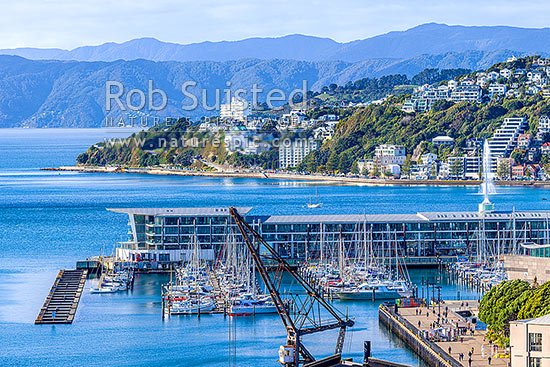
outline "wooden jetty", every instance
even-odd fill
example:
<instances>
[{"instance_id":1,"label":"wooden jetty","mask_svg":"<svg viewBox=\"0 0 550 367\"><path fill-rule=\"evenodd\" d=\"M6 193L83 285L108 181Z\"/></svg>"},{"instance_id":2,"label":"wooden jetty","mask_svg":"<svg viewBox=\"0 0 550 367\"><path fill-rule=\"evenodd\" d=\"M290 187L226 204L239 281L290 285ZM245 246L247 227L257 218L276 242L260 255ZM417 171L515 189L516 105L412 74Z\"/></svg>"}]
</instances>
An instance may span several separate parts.
<instances>
[{"instance_id":1,"label":"wooden jetty","mask_svg":"<svg viewBox=\"0 0 550 367\"><path fill-rule=\"evenodd\" d=\"M60 270L35 322L35 324L72 324L86 280L87 270Z\"/></svg>"}]
</instances>

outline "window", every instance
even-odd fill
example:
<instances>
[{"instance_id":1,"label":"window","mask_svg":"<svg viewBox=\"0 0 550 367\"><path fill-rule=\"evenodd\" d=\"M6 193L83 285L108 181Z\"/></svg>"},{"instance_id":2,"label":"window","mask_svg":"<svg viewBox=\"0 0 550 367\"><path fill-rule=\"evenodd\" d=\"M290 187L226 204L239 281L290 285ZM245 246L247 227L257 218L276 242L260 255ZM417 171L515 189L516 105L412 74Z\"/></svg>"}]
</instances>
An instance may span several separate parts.
<instances>
[{"instance_id":1,"label":"window","mask_svg":"<svg viewBox=\"0 0 550 367\"><path fill-rule=\"evenodd\" d=\"M165 229L165 234L178 234L178 227L168 227L166 228Z\"/></svg>"},{"instance_id":2,"label":"window","mask_svg":"<svg viewBox=\"0 0 550 367\"><path fill-rule=\"evenodd\" d=\"M529 367L541 367L541 358L539 357L530 357L529 360Z\"/></svg>"},{"instance_id":3,"label":"window","mask_svg":"<svg viewBox=\"0 0 550 367\"><path fill-rule=\"evenodd\" d=\"M176 217L166 217L165 220L165 225L171 226L178 225L178 218Z\"/></svg>"},{"instance_id":4,"label":"window","mask_svg":"<svg viewBox=\"0 0 550 367\"><path fill-rule=\"evenodd\" d=\"M542 351L542 334L540 333L529 333L529 350L532 351ZM539 359L539 365L537 366L540 366L540 361Z\"/></svg>"},{"instance_id":5,"label":"window","mask_svg":"<svg viewBox=\"0 0 550 367\"><path fill-rule=\"evenodd\" d=\"M170 260L170 255L168 254L159 254L159 262L169 262Z\"/></svg>"}]
</instances>

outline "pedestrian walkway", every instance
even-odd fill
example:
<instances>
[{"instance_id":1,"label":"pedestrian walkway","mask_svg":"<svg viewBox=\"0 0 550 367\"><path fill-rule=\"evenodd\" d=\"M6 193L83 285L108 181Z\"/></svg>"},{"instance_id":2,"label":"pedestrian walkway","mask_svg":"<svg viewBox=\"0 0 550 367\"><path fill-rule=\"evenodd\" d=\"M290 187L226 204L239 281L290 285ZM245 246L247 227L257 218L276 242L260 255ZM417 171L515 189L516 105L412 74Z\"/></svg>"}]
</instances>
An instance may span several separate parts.
<instances>
[{"instance_id":1,"label":"pedestrian walkway","mask_svg":"<svg viewBox=\"0 0 550 367\"><path fill-rule=\"evenodd\" d=\"M457 313L463 311L469 311L477 317L478 301L446 301L440 305L427 307L405 308L399 308L399 315L404 318L413 325L423 331L428 331L435 328L443 328L457 330L467 330L466 334L458 336L458 341L436 341L437 345L466 367L470 366L473 367L488 366L505 367L509 366L509 359L498 358L497 354L506 352L501 349L496 349L485 337L486 331L474 330L475 326ZM471 357L471 365L469 362Z\"/></svg>"}]
</instances>

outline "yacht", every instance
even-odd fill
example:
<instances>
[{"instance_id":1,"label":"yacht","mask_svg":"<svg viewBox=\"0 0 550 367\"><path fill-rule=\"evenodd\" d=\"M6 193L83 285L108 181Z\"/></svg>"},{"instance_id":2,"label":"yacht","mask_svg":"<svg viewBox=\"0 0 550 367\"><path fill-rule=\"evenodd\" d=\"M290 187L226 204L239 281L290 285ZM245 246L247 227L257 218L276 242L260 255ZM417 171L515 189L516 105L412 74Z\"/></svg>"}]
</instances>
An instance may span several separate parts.
<instances>
[{"instance_id":1,"label":"yacht","mask_svg":"<svg viewBox=\"0 0 550 367\"><path fill-rule=\"evenodd\" d=\"M189 299L172 302L170 309L170 314L174 315L183 314L188 314L209 313L215 309L215 303L211 298L205 297L198 300L194 299Z\"/></svg>"},{"instance_id":2,"label":"yacht","mask_svg":"<svg viewBox=\"0 0 550 367\"><path fill-rule=\"evenodd\" d=\"M371 281L370 282L366 282L356 287L346 288L336 292L337 297L344 300L373 300L371 301L382 300L395 299L413 296L413 292L405 281Z\"/></svg>"},{"instance_id":3,"label":"yacht","mask_svg":"<svg viewBox=\"0 0 550 367\"><path fill-rule=\"evenodd\" d=\"M270 299L268 295L266 296L255 297L251 294L245 294L233 301L230 307L228 314L230 316L245 316L258 314L277 313L277 310L275 305Z\"/></svg>"}]
</instances>

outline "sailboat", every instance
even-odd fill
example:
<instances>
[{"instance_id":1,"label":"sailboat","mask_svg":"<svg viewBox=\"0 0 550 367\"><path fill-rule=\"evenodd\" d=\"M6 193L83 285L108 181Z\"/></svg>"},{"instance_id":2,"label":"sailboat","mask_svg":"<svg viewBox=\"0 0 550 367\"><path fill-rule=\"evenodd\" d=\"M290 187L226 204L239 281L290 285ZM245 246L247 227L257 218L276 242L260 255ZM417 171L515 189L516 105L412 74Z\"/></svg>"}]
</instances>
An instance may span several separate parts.
<instances>
[{"instance_id":1,"label":"sailboat","mask_svg":"<svg viewBox=\"0 0 550 367\"><path fill-rule=\"evenodd\" d=\"M311 200L311 194L310 197L310 201L307 205L308 208L318 208L322 206L322 202L321 204L318 200L317 186L315 189L315 199L316 197L315 203L312 203Z\"/></svg>"},{"instance_id":2,"label":"sailboat","mask_svg":"<svg viewBox=\"0 0 550 367\"><path fill-rule=\"evenodd\" d=\"M390 234L388 234L388 251L395 250L395 275L389 274L385 274L370 275L363 279L359 278L352 282L349 286L345 286L336 291L336 296L343 300L383 300L412 297L413 295L410 279L403 259L403 265L398 261L403 258L398 253L396 242L397 235L394 232L394 237L393 242Z\"/></svg>"}]
</instances>

